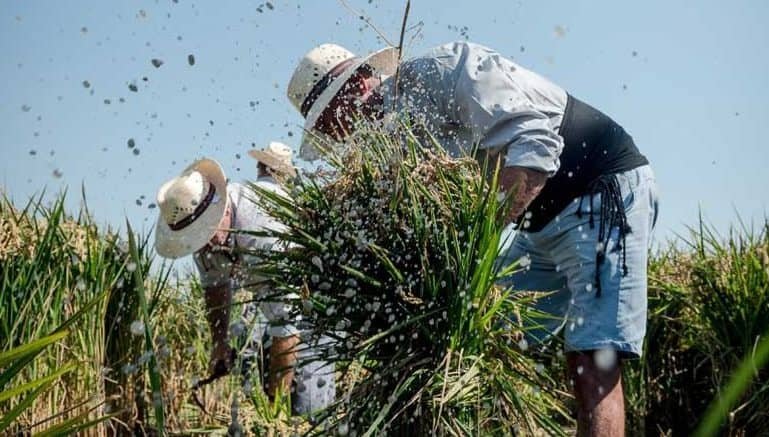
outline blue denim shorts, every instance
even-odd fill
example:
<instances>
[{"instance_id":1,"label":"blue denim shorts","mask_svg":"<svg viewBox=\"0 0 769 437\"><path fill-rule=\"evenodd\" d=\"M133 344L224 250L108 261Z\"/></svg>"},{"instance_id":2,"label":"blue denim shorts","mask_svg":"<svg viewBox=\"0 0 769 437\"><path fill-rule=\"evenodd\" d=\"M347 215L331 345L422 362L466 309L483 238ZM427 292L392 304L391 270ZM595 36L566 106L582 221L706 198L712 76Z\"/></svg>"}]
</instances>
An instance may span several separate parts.
<instances>
[{"instance_id":1,"label":"blue denim shorts","mask_svg":"<svg viewBox=\"0 0 769 437\"><path fill-rule=\"evenodd\" d=\"M552 316L535 320L537 325L527 327L527 340L532 344L543 343L563 329L566 352L605 349L613 349L624 358L637 358L641 356L647 316L647 268L648 248L658 212L658 198L655 177L649 165L615 175L619 186L629 229L624 238L624 250L618 250L620 241L619 227L612 228L608 235L608 244L604 245L599 239L599 224L596 216L591 227L590 208L597 215L601 210L601 194L588 195L576 199L539 232L517 232L503 247L499 261L503 266L519 259L520 269L501 281L501 285L517 290L550 292L534 303L536 309ZM605 246L603 262L596 263L596 254ZM596 294L596 268L602 291ZM623 260L628 270L623 273Z\"/></svg>"}]
</instances>

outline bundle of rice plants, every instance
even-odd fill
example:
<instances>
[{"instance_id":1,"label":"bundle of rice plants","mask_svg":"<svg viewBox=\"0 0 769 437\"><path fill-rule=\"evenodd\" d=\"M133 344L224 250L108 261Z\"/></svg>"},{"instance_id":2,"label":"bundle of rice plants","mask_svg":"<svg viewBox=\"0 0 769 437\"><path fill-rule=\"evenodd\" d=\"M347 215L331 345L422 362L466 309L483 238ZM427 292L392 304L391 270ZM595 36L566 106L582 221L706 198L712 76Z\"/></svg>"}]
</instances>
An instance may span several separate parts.
<instances>
[{"instance_id":1,"label":"bundle of rice plants","mask_svg":"<svg viewBox=\"0 0 769 437\"><path fill-rule=\"evenodd\" d=\"M284 252L258 252L265 262L257 268L276 283L274 300L294 292L301 296L297 311L314 333L332 336L336 340L313 358L334 360L342 387L335 405L312 419L325 425L317 431L354 435L422 435L426 434L451 435L502 434L543 430L554 435L561 433L561 424L570 421L556 397L553 379L526 355L519 322L532 316L524 301L495 286L496 280L514 268L496 264L507 209L499 196L496 179L486 182L476 161L469 158L453 159L434 144L421 144L405 125L394 132L371 130L357 136L347 154L328 148L324 152L331 169L294 182L289 200L253 186L254 201L286 226L285 230L250 232L277 237L290 245Z\"/></svg>"}]
</instances>

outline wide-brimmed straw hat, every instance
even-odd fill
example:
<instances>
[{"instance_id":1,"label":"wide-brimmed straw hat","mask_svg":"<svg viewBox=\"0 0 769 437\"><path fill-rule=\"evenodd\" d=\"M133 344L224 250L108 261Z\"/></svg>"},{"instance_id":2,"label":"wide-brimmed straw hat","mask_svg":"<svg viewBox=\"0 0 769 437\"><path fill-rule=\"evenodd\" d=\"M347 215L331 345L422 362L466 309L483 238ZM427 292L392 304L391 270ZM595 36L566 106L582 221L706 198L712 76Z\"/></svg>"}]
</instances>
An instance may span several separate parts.
<instances>
[{"instance_id":1,"label":"wide-brimmed straw hat","mask_svg":"<svg viewBox=\"0 0 769 437\"><path fill-rule=\"evenodd\" d=\"M224 216L228 202L226 177L219 163L211 159L201 159L188 166L181 174L162 185L157 194L157 202L160 213L156 226L155 239L155 247L159 255L168 258L179 258L193 253L204 247L219 229L220 222Z\"/></svg>"},{"instance_id":2,"label":"wide-brimmed straw hat","mask_svg":"<svg viewBox=\"0 0 769 437\"><path fill-rule=\"evenodd\" d=\"M270 142L266 148L259 150L249 150L249 155L266 166L279 173L292 177L296 177L296 170L293 165L293 159L292 161L293 152L289 146L279 142Z\"/></svg>"},{"instance_id":3,"label":"wide-brimmed straw hat","mask_svg":"<svg viewBox=\"0 0 769 437\"><path fill-rule=\"evenodd\" d=\"M394 47L385 48L363 57L356 57L354 53L341 46L334 44L323 44L311 50L302 58L294 72L288 86L287 94L291 102L305 118L304 132L311 132L316 122L331 101L355 72L363 65L367 65L379 74L388 76L394 74L398 65L398 49ZM301 144L299 156L310 160L315 159L317 156L305 134ZM335 72L334 68L345 62L351 63L344 70Z\"/></svg>"}]
</instances>

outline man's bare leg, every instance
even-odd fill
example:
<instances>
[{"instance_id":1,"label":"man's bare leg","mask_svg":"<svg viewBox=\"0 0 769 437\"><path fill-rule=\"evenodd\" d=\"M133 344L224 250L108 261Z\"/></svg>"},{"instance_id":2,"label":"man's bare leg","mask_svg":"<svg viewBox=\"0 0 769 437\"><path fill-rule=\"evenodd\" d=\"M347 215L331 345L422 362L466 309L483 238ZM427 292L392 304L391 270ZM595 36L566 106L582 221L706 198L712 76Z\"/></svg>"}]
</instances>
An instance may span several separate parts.
<instances>
[{"instance_id":1,"label":"man's bare leg","mask_svg":"<svg viewBox=\"0 0 769 437\"><path fill-rule=\"evenodd\" d=\"M574 383L574 390L578 407L578 437L621 437L625 435L625 422L624 399L621 381L621 366L619 362L609 369L601 369L597 367L594 361L592 352L577 353L573 352L567 354L567 364L570 377Z\"/></svg>"}]
</instances>

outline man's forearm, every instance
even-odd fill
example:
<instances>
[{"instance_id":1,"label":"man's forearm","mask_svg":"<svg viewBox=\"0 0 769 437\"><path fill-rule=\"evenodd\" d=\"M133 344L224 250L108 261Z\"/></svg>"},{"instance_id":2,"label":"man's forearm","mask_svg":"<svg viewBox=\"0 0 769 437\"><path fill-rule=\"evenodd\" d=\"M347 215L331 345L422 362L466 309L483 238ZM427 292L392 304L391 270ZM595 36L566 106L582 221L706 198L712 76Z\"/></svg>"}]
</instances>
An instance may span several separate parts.
<instances>
[{"instance_id":1,"label":"man's forearm","mask_svg":"<svg viewBox=\"0 0 769 437\"><path fill-rule=\"evenodd\" d=\"M516 220L543 189L547 180L547 174L542 172L522 167L505 167L500 170L499 182L501 190L509 196L512 195L512 203L510 211L507 218L508 223Z\"/></svg>"},{"instance_id":2,"label":"man's forearm","mask_svg":"<svg viewBox=\"0 0 769 437\"><path fill-rule=\"evenodd\" d=\"M288 393L294 374L294 368L297 358L297 348L299 341L299 335L292 335L285 337L273 337L270 349L269 370L270 379L269 384L269 393L274 396L278 388L284 393Z\"/></svg>"},{"instance_id":3,"label":"man's forearm","mask_svg":"<svg viewBox=\"0 0 769 437\"><path fill-rule=\"evenodd\" d=\"M230 315L231 297L229 286L220 286L218 287L209 287L204 289L204 297L207 311L206 316L211 332L212 339L214 346L226 344L228 337Z\"/></svg>"}]
</instances>

